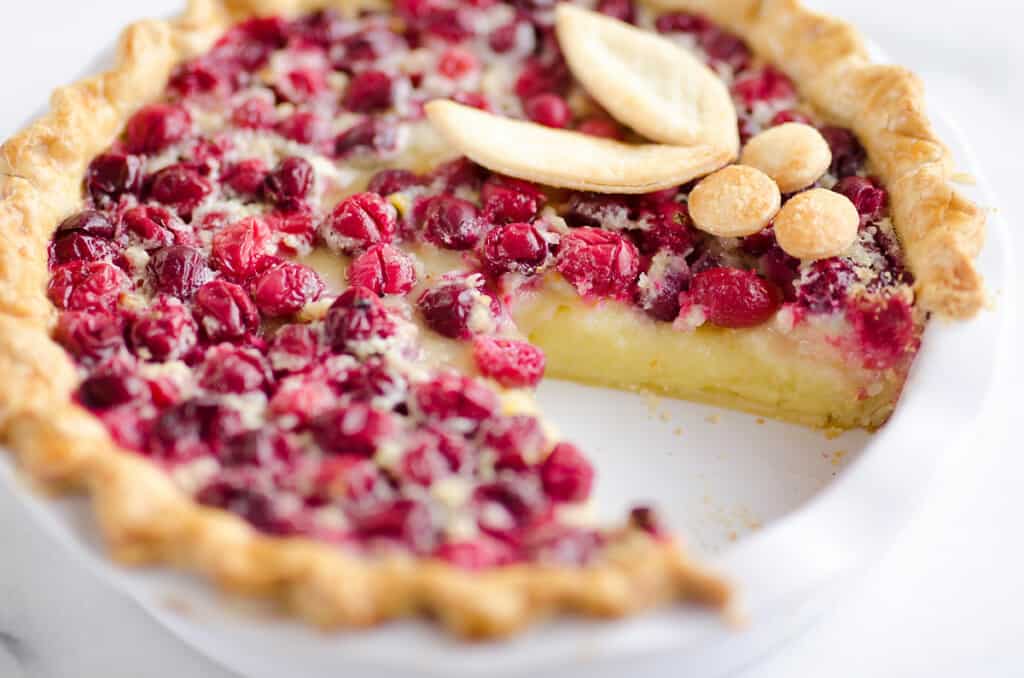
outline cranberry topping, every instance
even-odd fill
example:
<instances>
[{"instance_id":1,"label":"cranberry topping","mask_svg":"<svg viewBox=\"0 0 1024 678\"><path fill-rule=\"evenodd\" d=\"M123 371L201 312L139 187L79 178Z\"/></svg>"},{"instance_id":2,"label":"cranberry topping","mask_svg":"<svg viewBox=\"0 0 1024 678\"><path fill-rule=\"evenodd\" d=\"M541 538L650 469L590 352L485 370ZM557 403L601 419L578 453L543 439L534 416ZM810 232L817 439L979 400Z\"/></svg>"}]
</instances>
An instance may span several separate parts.
<instances>
[{"instance_id":1,"label":"cranberry topping","mask_svg":"<svg viewBox=\"0 0 1024 678\"><path fill-rule=\"evenodd\" d=\"M149 197L156 201L172 207L184 218L188 219L192 212L213 190L211 183L194 168L182 163L178 163L160 170L149 178Z\"/></svg>"},{"instance_id":2,"label":"cranberry topping","mask_svg":"<svg viewBox=\"0 0 1024 678\"><path fill-rule=\"evenodd\" d=\"M790 79L780 71L771 66L766 66L758 72L749 74L737 80L733 85L733 93L749 107L760 102L772 102L777 100L794 98L796 93L795 87Z\"/></svg>"},{"instance_id":3,"label":"cranberry topping","mask_svg":"<svg viewBox=\"0 0 1024 678\"><path fill-rule=\"evenodd\" d=\"M524 109L528 118L539 124L555 128L563 128L568 126L572 118L572 113L566 101L556 94L546 93L536 95L530 98L525 102Z\"/></svg>"},{"instance_id":4,"label":"cranberry topping","mask_svg":"<svg viewBox=\"0 0 1024 678\"><path fill-rule=\"evenodd\" d=\"M396 169L383 169L373 175L368 184L367 190L385 197L414 186L422 185L422 179L416 174L408 170Z\"/></svg>"},{"instance_id":5,"label":"cranberry topping","mask_svg":"<svg viewBox=\"0 0 1024 678\"><path fill-rule=\"evenodd\" d=\"M796 110L787 109L779 112L774 115L771 121L771 126L778 126L787 123L794 122L809 125L814 125L810 117Z\"/></svg>"},{"instance_id":6,"label":"cranberry topping","mask_svg":"<svg viewBox=\"0 0 1024 678\"><path fill-rule=\"evenodd\" d=\"M132 402L141 398L148 392L146 383L136 375L120 370L105 369L94 373L83 381L79 388L79 397L83 405L93 410L102 410Z\"/></svg>"},{"instance_id":7,"label":"cranberry topping","mask_svg":"<svg viewBox=\"0 0 1024 678\"><path fill-rule=\"evenodd\" d=\"M852 131L846 128L834 127L823 127L819 130L830 146L832 157L832 161L830 169L831 174L840 179L857 174L863 166L866 159L866 152Z\"/></svg>"},{"instance_id":8,"label":"cranberry topping","mask_svg":"<svg viewBox=\"0 0 1024 678\"><path fill-rule=\"evenodd\" d=\"M88 235L82 232L66 231L58 234L49 246L49 262L51 267L78 261L92 261L109 260L115 252L113 244L106 238Z\"/></svg>"},{"instance_id":9,"label":"cranberry topping","mask_svg":"<svg viewBox=\"0 0 1024 678\"><path fill-rule=\"evenodd\" d=\"M185 108L171 104L152 104L141 109L130 118L126 126L125 135L125 146L128 152L146 154L159 152L183 139L189 134L192 123L191 117Z\"/></svg>"},{"instance_id":10,"label":"cranberry topping","mask_svg":"<svg viewBox=\"0 0 1024 678\"><path fill-rule=\"evenodd\" d=\"M743 71L750 63L753 56L749 48L740 38L733 34L718 28L712 27L702 32L699 36L700 45L707 55L712 64L724 64L737 71Z\"/></svg>"},{"instance_id":11,"label":"cranberry topping","mask_svg":"<svg viewBox=\"0 0 1024 678\"><path fill-rule=\"evenodd\" d=\"M268 412L275 417L278 424L284 428L304 428L309 426L316 418L337 406L338 396L337 391L324 381L305 374L299 374L283 378L268 405ZM271 356L272 363L276 367L281 363Z\"/></svg>"},{"instance_id":12,"label":"cranberry topping","mask_svg":"<svg viewBox=\"0 0 1024 678\"><path fill-rule=\"evenodd\" d=\"M597 228L585 227L573 230L562 238L556 257L556 269L573 285L582 297L625 297L631 293L639 272L639 255L635 245L619 234Z\"/></svg>"},{"instance_id":13,"label":"cranberry topping","mask_svg":"<svg viewBox=\"0 0 1024 678\"><path fill-rule=\"evenodd\" d=\"M564 90L569 81L568 67L560 60L550 64L546 64L535 58L530 58L526 62L516 81L514 88L516 95L524 100L540 94L551 93L557 93Z\"/></svg>"},{"instance_id":14,"label":"cranberry topping","mask_svg":"<svg viewBox=\"0 0 1024 678\"><path fill-rule=\"evenodd\" d=\"M194 299L194 315L205 338L214 342L239 339L248 333L256 331L259 327L259 314L248 293L244 288L239 285L222 280L213 280L203 285L196 293Z\"/></svg>"},{"instance_id":15,"label":"cranberry topping","mask_svg":"<svg viewBox=\"0 0 1024 678\"><path fill-rule=\"evenodd\" d=\"M857 279L849 263L841 259L834 258L815 261L804 275L796 292L797 300L811 311L817 313L829 313L840 309L844 306L849 287Z\"/></svg>"},{"instance_id":16,"label":"cranberry topping","mask_svg":"<svg viewBox=\"0 0 1024 678\"><path fill-rule=\"evenodd\" d=\"M473 501L478 507L478 524L481 530L487 534L516 544L520 543L528 529L539 521L549 510L549 505L543 493L532 478L522 477L507 477L498 481L479 486L474 493Z\"/></svg>"},{"instance_id":17,"label":"cranberry topping","mask_svg":"<svg viewBox=\"0 0 1024 678\"><path fill-rule=\"evenodd\" d=\"M185 305L174 297L162 296L157 298L151 306L135 318L131 323L129 335L134 351L141 357L161 362L182 357L197 343L197 326Z\"/></svg>"},{"instance_id":18,"label":"cranberry topping","mask_svg":"<svg viewBox=\"0 0 1024 678\"><path fill-rule=\"evenodd\" d=\"M250 277L257 271L258 262L273 250L271 232L265 221L257 217L247 217L218 231L213 237L211 251L211 264L223 274L235 280L244 280Z\"/></svg>"},{"instance_id":19,"label":"cranberry topping","mask_svg":"<svg viewBox=\"0 0 1024 678\"><path fill-rule=\"evenodd\" d=\"M610 119L603 117L593 117L585 120L581 121L577 127L578 132L592 136L609 139L617 140L621 140L624 135L622 129L617 123Z\"/></svg>"},{"instance_id":20,"label":"cranberry topping","mask_svg":"<svg viewBox=\"0 0 1024 678\"><path fill-rule=\"evenodd\" d=\"M106 262L87 262L79 261L59 266L54 270L47 289L48 298L59 308L71 311L103 311L114 307L122 291L128 287L129 282L126 275L118 268Z\"/></svg>"},{"instance_id":21,"label":"cranberry topping","mask_svg":"<svg viewBox=\"0 0 1024 678\"><path fill-rule=\"evenodd\" d=\"M267 176L264 183L264 191L268 199L280 209L285 210L297 210L303 208L305 200L312 189L314 180L314 171L309 161L303 158L294 156L283 159Z\"/></svg>"},{"instance_id":22,"label":"cranberry topping","mask_svg":"<svg viewBox=\"0 0 1024 678\"><path fill-rule=\"evenodd\" d=\"M477 69L478 63L476 58L473 53L460 47L453 46L448 48L441 56L438 63L438 70L441 74L450 79L458 79L464 77Z\"/></svg>"},{"instance_id":23,"label":"cranberry topping","mask_svg":"<svg viewBox=\"0 0 1024 678\"><path fill-rule=\"evenodd\" d=\"M374 61L387 54L394 54L406 49L407 45L402 38L389 30L370 28L345 36L341 41L341 49L338 56L335 60L335 67L340 70L348 70L356 63Z\"/></svg>"},{"instance_id":24,"label":"cranberry topping","mask_svg":"<svg viewBox=\"0 0 1024 678\"><path fill-rule=\"evenodd\" d=\"M386 244L379 244L371 247L353 260L348 270L348 278L350 285L368 288L378 295L394 294L399 295L410 292L417 280L414 260L401 250Z\"/></svg>"},{"instance_id":25,"label":"cranberry topping","mask_svg":"<svg viewBox=\"0 0 1024 678\"><path fill-rule=\"evenodd\" d=\"M265 65L273 51L285 46L288 36L288 25L281 17L260 17L247 20L234 26L217 42L211 55L221 60L233 62L247 70L255 70Z\"/></svg>"},{"instance_id":26,"label":"cranberry topping","mask_svg":"<svg viewBox=\"0 0 1024 678\"><path fill-rule=\"evenodd\" d=\"M529 182L495 174L485 181L481 190L481 198L485 218L492 223L527 222L533 219L545 202L545 196L539 187Z\"/></svg>"},{"instance_id":27,"label":"cranberry topping","mask_svg":"<svg viewBox=\"0 0 1024 678\"><path fill-rule=\"evenodd\" d=\"M661 250L665 250L682 255L687 255L693 250L697 236L686 205L670 201L658 203L644 211L643 218L647 226L647 230L639 230L635 232L639 250L644 254L650 256Z\"/></svg>"},{"instance_id":28,"label":"cranberry topping","mask_svg":"<svg viewBox=\"0 0 1024 678\"><path fill-rule=\"evenodd\" d=\"M418 436L403 455L400 464L400 476L402 481L429 487L437 480L452 473L452 467L448 459L439 448L437 436L427 434Z\"/></svg>"},{"instance_id":29,"label":"cranberry topping","mask_svg":"<svg viewBox=\"0 0 1024 678\"><path fill-rule=\"evenodd\" d=\"M324 220L319 228L320 236L329 247L338 252L353 254L363 250L371 245L390 242L394 236L397 223L396 209L373 191L354 195L339 203Z\"/></svg>"},{"instance_id":30,"label":"cranberry topping","mask_svg":"<svg viewBox=\"0 0 1024 678\"><path fill-rule=\"evenodd\" d=\"M122 221L129 233L135 236L142 247L151 250L174 244L185 245L195 245L195 240L187 225L176 215L165 208L153 205L139 205L128 210L122 217Z\"/></svg>"},{"instance_id":31,"label":"cranberry topping","mask_svg":"<svg viewBox=\"0 0 1024 678\"><path fill-rule=\"evenodd\" d=\"M440 545L434 555L449 564L459 568L472 571L509 564L515 560L515 552L507 543L488 537L479 537L473 541L447 542Z\"/></svg>"},{"instance_id":32,"label":"cranberry topping","mask_svg":"<svg viewBox=\"0 0 1024 678\"><path fill-rule=\"evenodd\" d=\"M478 368L483 375L494 379L503 386L511 388L533 387L542 379L546 362L544 354L539 348L527 342L481 335L475 338L473 344L473 354Z\"/></svg>"},{"instance_id":33,"label":"cranberry topping","mask_svg":"<svg viewBox=\"0 0 1024 678\"><path fill-rule=\"evenodd\" d=\"M759 264L762 275L777 286L782 292L784 297L787 301L796 300L795 283L799 276L800 260L789 255L776 244L760 258Z\"/></svg>"},{"instance_id":34,"label":"cranberry topping","mask_svg":"<svg viewBox=\"0 0 1024 678\"><path fill-rule=\"evenodd\" d=\"M885 190L877 185L873 180L857 176L849 176L842 179L834 186L833 190L849 198L856 208L861 217L862 224L870 223L880 218L884 211L887 199L887 194Z\"/></svg>"},{"instance_id":35,"label":"cranberry topping","mask_svg":"<svg viewBox=\"0 0 1024 678\"><path fill-rule=\"evenodd\" d=\"M255 130L272 128L276 120L276 111L273 103L266 98L258 96L254 96L245 100L233 109L231 116L231 121L234 126L243 129L251 129Z\"/></svg>"},{"instance_id":36,"label":"cranberry topping","mask_svg":"<svg viewBox=\"0 0 1024 678\"><path fill-rule=\"evenodd\" d=\"M272 265L254 278L250 288L253 300L262 314L269 317L278 317L291 315L299 311L307 304L319 299L324 289L324 283L317 273L310 268L301 264L283 261Z\"/></svg>"},{"instance_id":37,"label":"cranberry topping","mask_svg":"<svg viewBox=\"0 0 1024 678\"><path fill-rule=\"evenodd\" d=\"M239 434L243 429L240 415L237 411L207 398L192 398L168 408L157 419L153 427L149 450L155 458L168 462L183 462L202 455L215 453L229 439Z\"/></svg>"},{"instance_id":38,"label":"cranberry topping","mask_svg":"<svg viewBox=\"0 0 1024 678\"><path fill-rule=\"evenodd\" d=\"M245 432L230 439L219 453L221 463L229 467L249 466L256 467L290 466L298 456L298 451L290 437L281 431L270 428L262 428Z\"/></svg>"},{"instance_id":39,"label":"cranberry topping","mask_svg":"<svg viewBox=\"0 0 1024 678\"><path fill-rule=\"evenodd\" d=\"M196 248L180 245L174 245L161 248L154 252L147 265L147 272L149 279L157 291L171 294L180 298L188 298L212 277L206 256Z\"/></svg>"},{"instance_id":40,"label":"cranberry topping","mask_svg":"<svg viewBox=\"0 0 1024 678\"><path fill-rule=\"evenodd\" d=\"M912 349L915 331L912 308L906 299L896 296L880 299L862 298L854 306L852 319L865 359L865 366L871 369L886 369L898 365Z\"/></svg>"},{"instance_id":41,"label":"cranberry topping","mask_svg":"<svg viewBox=\"0 0 1024 678\"><path fill-rule=\"evenodd\" d=\"M265 389L273 381L268 362L257 350L247 347L241 347L230 344L220 344L209 349L197 371L200 385L208 390L219 393L243 393Z\"/></svg>"},{"instance_id":42,"label":"cranberry topping","mask_svg":"<svg viewBox=\"0 0 1024 678\"><path fill-rule=\"evenodd\" d=\"M241 197L251 198L257 196L261 190L268 173L266 165L261 159L252 158L233 163L225 167L221 176L222 183L230 188Z\"/></svg>"},{"instance_id":43,"label":"cranberry topping","mask_svg":"<svg viewBox=\"0 0 1024 678\"><path fill-rule=\"evenodd\" d=\"M417 301L417 305L428 327L444 336L456 339L465 339L471 337L473 333L470 323L473 312L480 294L479 290L465 280L455 280L441 283L423 292Z\"/></svg>"},{"instance_id":44,"label":"cranberry topping","mask_svg":"<svg viewBox=\"0 0 1024 678\"><path fill-rule=\"evenodd\" d=\"M318 444L329 454L349 454L365 456L372 456L381 442L391 436L396 428L396 422L391 414L375 409L367 403L352 403L332 410L318 417L313 424L313 433Z\"/></svg>"},{"instance_id":45,"label":"cranberry topping","mask_svg":"<svg viewBox=\"0 0 1024 678\"><path fill-rule=\"evenodd\" d=\"M690 270L685 259L681 256L666 250L659 253L652 260L645 274L644 284L638 285L635 297L638 304L645 313L656 320L671 322L679 315L680 307L679 295L688 286L690 279Z\"/></svg>"},{"instance_id":46,"label":"cranberry topping","mask_svg":"<svg viewBox=\"0 0 1024 678\"><path fill-rule=\"evenodd\" d=\"M782 302L782 293L776 286L750 271L725 268L710 268L694 275L690 285L689 296L692 302L702 307L709 322L719 327L734 328L754 327L763 323L772 317Z\"/></svg>"},{"instance_id":47,"label":"cranberry topping","mask_svg":"<svg viewBox=\"0 0 1024 678\"><path fill-rule=\"evenodd\" d=\"M526 415L515 415L503 417L495 417L487 421L481 428L481 434L485 445L498 454L495 463L495 469L522 472L538 463L549 444L540 422L534 417Z\"/></svg>"},{"instance_id":48,"label":"cranberry topping","mask_svg":"<svg viewBox=\"0 0 1024 678\"><path fill-rule=\"evenodd\" d=\"M461 419L476 424L490 417L497 411L499 404L498 397L493 391L478 380L451 372L443 372L430 381L418 384L414 388L414 395L417 406L427 416L439 420Z\"/></svg>"},{"instance_id":49,"label":"cranberry topping","mask_svg":"<svg viewBox=\"0 0 1024 678\"><path fill-rule=\"evenodd\" d=\"M364 113L385 110L392 106L394 93L393 91L394 83L391 76L379 70L367 70L359 73L352 78L348 84L342 103L347 110Z\"/></svg>"},{"instance_id":50,"label":"cranberry topping","mask_svg":"<svg viewBox=\"0 0 1024 678\"><path fill-rule=\"evenodd\" d=\"M269 534L282 536L299 532L299 526L287 516L281 515L272 497L267 492L262 492L231 476L220 476L198 491L195 498L199 503L231 512L244 519L258 529Z\"/></svg>"},{"instance_id":51,"label":"cranberry topping","mask_svg":"<svg viewBox=\"0 0 1024 678\"><path fill-rule=\"evenodd\" d=\"M498 276L512 271L529 276L545 263L548 253L547 243L537 228L527 223L512 223L493 228L485 238L479 255L485 271L494 276Z\"/></svg>"},{"instance_id":52,"label":"cranberry topping","mask_svg":"<svg viewBox=\"0 0 1024 678\"><path fill-rule=\"evenodd\" d=\"M276 132L285 138L301 144L317 144L326 139L329 133L329 124L313 111L305 110L298 110L277 123L275 128Z\"/></svg>"},{"instance_id":53,"label":"cranberry topping","mask_svg":"<svg viewBox=\"0 0 1024 678\"><path fill-rule=\"evenodd\" d=\"M227 64L218 63L210 59L201 58L196 60L179 65L172 71L168 84L168 89L183 98L205 95L225 94L230 91L233 85L232 80L236 79L238 74L231 69Z\"/></svg>"},{"instance_id":54,"label":"cranberry topping","mask_svg":"<svg viewBox=\"0 0 1024 678\"><path fill-rule=\"evenodd\" d=\"M314 329L306 325L285 325L276 332L270 342L267 355L273 369L278 372L300 372L310 367L317 357L320 351L320 344L318 335Z\"/></svg>"},{"instance_id":55,"label":"cranberry topping","mask_svg":"<svg viewBox=\"0 0 1024 678\"><path fill-rule=\"evenodd\" d=\"M635 23L635 17L636 13L635 6L632 0L600 0L597 5L597 11L611 17L627 23Z\"/></svg>"},{"instance_id":56,"label":"cranberry topping","mask_svg":"<svg viewBox=\"0 0 1024 678\"><path fill-rule=\"evenodd\" d=\"M60 315L55 332L55 338L73 357L80 361L92 363L101 361L120 352L124 347L124 325L121 315L104 311L94 312L65 312Z\"/></svg>"},{"instance_id":57,"label":"cranberry topping","mask_svg":"<svg viewBox=\"0 0 1024 678\"><path fill-rule=\"evenodd\" d=\"M711 23L705 18L699 15L686 12L670 12L657 17L655 25L657 31L663 33L670 33L674 32L698 34L702 33L712 27Z\"/></svg>"},{"instance_id":58,"label":"cranberry topping","mask_svg":"<svg viewBox=\"0 0 1024 678\"><path fill-rule=\"evenodd\" d=\"M98 156L90 163L85 180L87 190L92 199L98 206L105 207L111 206L123 195L138 194L142 186L143 160L138 156L115 152L108 152Z\"/></svg>"},{"instance_id":59,"label":"cranberry topping","mask_svg":"<svg viewBox=\"0 0 1024 678\"><path fill-rule=\"evenodd\" d=\"M337 351L348 350L353 342L363 342L376 338L386 338L394 335L395 325L387 310L373 291L364 287L351 286L336 299L328 310L325 320L325 331L329 343Z\"/></svg>"},{"instance_id":60,"label":"cranberry topping","mask_svg":"<svg viewBox=\"0 0 1024 678\"><path fill-rule=\"evenodd\" d=\"M395 124L388 120L377 118L370 118L353 126L339 135L334 141L334 154L339 158L346 158L365 155L380 156L385 155L396 150L398 143L398 130Z\"/></svg>"},{"instance_id":61,"label":"cranberry topping","mask_svg":"<svg viewBox=\"0 0 1024 678\"><path fill-rule=\"evenodd\" d=\"M595 473L590 463L573 444L562 442L556 445L544 462L541 472L541 476L545 493L555 502L581 502L589 497Z\"/></svg>"},{"instance_id":62,"label":"cranberry topping","mask_svg":"<svg viewBox=\"0 0 1024 678\"><path fill-rule=\"evenodd\" d=\"M437 535L433 525L429 509L426 505L410 499L398 499L393 502L358 516L357 525L358 533L362 538L371 540L378 539L392 540L400 542L415 553L428 553L435 547Z\"/></svg>"},{"instance_id":63,"label":"cranberry topping","mask_svg":"<svg viewBox=\"0 0 1024 678\"><path fill-rule=\"evenodd\" d=\"M471 202L449 195L441 195L431 200L425 214L424 233L429 240L447 249L462 250L472 249L478 242L486 227L486 222L481 218L477 209Z\"/></svg>"}]
</instances>

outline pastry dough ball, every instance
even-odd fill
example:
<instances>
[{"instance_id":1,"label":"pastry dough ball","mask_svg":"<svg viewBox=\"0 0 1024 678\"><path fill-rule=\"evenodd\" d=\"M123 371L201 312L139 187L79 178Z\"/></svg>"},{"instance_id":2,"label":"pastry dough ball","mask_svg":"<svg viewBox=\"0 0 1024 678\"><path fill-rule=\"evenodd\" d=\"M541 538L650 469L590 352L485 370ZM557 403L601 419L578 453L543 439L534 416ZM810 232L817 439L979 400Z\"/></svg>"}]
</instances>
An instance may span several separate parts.
<instances>
[{"instance_id":1,"label":"pastry dough ball","mask_svg":"<svg viewBox=\"0 0 1024 678\"><path fill-rule=\"evenodd\" d=\"M784 205L775 218L774 227L776 238L780 247L791 256L805 260L814 260L838 256L844 253L856 240L860 221L859 215L853 203L846 196L824 189L813 189L794 196Z\"/></svg>"},{"instance_id":2,"label":"pastry dough ball","mask_svg":"<svg viewBox=\"0 0 1024 678\"><path fill-rule=\"evenodd\" d=\"M830 147L819 131L812 126L800 123L786 123L764 131L750 139L742 151L741 163L761 170L777 182L780 190L786 194L796 192L813 184L828 171L832 159Z\"/></svg>"},{"instance_id":3,"label":"pastry dough ball","mask_svg":"<svg viewBox=\"0 0 1024 678\"><path fill-rule=\"evenodd\" d=\"M690 194L688 204L690 214L697 228L712 235L724 237L741 237L756 233L763 229L779 211L781 200L779 188L771 178L759 170L752 167L733 165L722 169L700 181Z\"/></svg>"}]
</instances>

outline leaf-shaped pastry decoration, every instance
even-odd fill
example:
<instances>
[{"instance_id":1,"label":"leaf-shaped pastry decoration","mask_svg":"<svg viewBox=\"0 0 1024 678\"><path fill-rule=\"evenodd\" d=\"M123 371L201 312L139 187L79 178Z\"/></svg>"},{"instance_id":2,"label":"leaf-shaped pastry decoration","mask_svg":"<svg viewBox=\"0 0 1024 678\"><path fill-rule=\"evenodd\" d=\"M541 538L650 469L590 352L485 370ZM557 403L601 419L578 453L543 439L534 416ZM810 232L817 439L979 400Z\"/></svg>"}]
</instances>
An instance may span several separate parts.
<instances>
[{"instance_id":1,"label":"leaf-shaped pastry decoration","mask_svg":"<svg viewBox=\"0 0 1024 678\"><path fill-rule=\"evenodd\" d=\"M607 193L643 193L679 185L717 170L732 159L729 151L703 144L689 147L648 144L633 145L565 130L549 128L533 123L499 116L447 100L435 100L425 105L427 117L434 126L455 148L474 161L496 172L552 186Z\"/></svg>"},{"instance_id":2,"label":"leaf-shaped pastry decoration","mask_svg":"<svg viewBox=\"0 0 1024 678\"><path fill-rule=\"evenodd\" d=\"M587 91L615 118L650 139L664 143L680 145L705 144L729 150L735 156L739 148L736 112L728 88L706 65L685 49L662 37L600 14L563 2L556 7L556 29L559 42L571 71Z\"/></svg>"}]
</instances>

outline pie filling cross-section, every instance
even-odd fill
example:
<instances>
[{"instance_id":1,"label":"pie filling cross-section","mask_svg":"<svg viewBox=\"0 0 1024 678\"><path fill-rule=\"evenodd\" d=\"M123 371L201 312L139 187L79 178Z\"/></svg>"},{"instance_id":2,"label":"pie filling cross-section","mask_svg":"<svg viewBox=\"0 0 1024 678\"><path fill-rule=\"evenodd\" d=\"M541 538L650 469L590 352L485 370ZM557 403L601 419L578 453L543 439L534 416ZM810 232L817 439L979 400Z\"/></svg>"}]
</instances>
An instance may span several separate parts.
<instances>
[{"instance_id":1,"label":"pie filling cross-section","mask_svg":"<svg viewBox=\"0 0 1024 678\"><path fill-rule=\"evenodd\" d=\"M87 161L80 209L63 217L49 241L47 298L58 311L50 334L75 362L73 402L100 420L115 443L158 468L191 502L236 515L267 540L247 543L245 566L181 543L211 541L226 550L243 537L213 537L197 516L166 529L112 528L115 533L141 532L140 559L182 560L241 590L273 593L315 622L361 624L426 609L463 634L497 636L557 608L611 616L670 598L692 598L720 606L729 598L725 585L682 558L652 507L636 507L620 528L595 525L587 505L595 473L584 452L558 436L536 410L530 391L544 376L669 394L821 427L880 427L893 410L919 344L928 311L915 301L915 274L894 223L901 208L855 133L800 96L794 81L735 34L700 14L601 0L595 10L555 10L550 4L400 0L391 11L264 16L235 23L212 47L175 66L163 95L132 110L114 143ZM684 53L678 74L630 83L630 97L661 85L684 87L639 110L617 107L618 122L596 102L616 100L615 84L588 70L603 62L620 75L641 64L646 37L627 23L654 34L660 60ZM661 145L638 136L674 106L696 106ZM339 562L306 558L310 547L345 553L348 580L322 574ZM149 515L132 502L114 500L107 514ZM100 488L98 461L86 483ZM693 166L659 166L667 157Z\"/></svg>"}]
</instances>

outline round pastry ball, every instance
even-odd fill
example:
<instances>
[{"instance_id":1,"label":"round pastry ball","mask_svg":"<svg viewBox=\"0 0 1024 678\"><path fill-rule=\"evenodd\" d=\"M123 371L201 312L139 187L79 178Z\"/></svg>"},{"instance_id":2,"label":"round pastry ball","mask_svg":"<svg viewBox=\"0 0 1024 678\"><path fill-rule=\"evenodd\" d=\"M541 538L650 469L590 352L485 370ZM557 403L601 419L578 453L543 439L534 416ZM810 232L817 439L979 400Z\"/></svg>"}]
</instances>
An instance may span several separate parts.
<instances>
[{"instance_id":1,"label":"round pastry ball","mask_svg":"<svg viewBox=\"0 0 1024 678\"><path fill-rule=\"evenodd\" d=\"M690 194L688 201L690 214L697 228L712 235L723 237L740 237L757 233L767 225L780 209L781 199L779 188L771 178L759 170L748 166L733 165L723 168L700 181Z\"/></svg>"}]
</instances>

